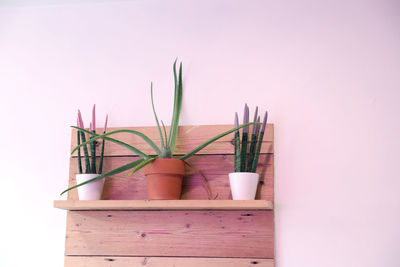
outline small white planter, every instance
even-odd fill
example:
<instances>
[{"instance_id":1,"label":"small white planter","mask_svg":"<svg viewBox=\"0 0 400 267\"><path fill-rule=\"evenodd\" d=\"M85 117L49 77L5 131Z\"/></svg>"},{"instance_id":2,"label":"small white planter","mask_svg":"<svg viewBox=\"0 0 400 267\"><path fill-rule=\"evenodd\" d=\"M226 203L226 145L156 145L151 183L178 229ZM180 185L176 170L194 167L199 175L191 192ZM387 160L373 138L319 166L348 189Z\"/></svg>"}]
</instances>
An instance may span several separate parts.
<instances>
[{"instance_id":1,"label":"small white planter","mask_svg":"<svg viewBox=\"0 0 400 267\"><path fill-rule=\"evenodd\" d=\"M255 173L247 172L237 172L233 173L229 173L229 178L232 195L233 200L254 200L255 198L256 193L259 179L259 174Z\"/></svg>"},{"instance_id":2,"label":"small white planter","mask_svg":"<svg viewBox=\"0 0 400 267\"><path fill-rule=\"evenodd\" d=\"M78 191L79 200L100 200L102 195L104 184L104 179L101 179L96 181L77 187ZM77 184L81 183L99 176L99 174L76 174L76 178Z\"/></svg>"}]
</instances>

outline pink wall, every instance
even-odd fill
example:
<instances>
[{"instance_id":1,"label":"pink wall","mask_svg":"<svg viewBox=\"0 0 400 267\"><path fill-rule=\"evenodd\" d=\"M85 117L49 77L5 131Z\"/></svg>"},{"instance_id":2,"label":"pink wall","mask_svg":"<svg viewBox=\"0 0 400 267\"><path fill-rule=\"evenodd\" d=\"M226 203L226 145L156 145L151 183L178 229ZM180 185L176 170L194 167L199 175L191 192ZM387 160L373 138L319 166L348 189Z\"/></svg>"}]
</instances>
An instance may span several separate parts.
<instances>
[{"instance_id":1,"label":"pink wall","mask_svg":"<svg viewBox=\"0 0 400 267\"><path fill-rule=\"evenodd\" d=\"M276 249L277 267L399 267L400 181L399 177L400 85L400 7L397 1L229 1L225 0L139 1L91 1L85 4L67 4L12 7L0 4L0 107L3 129L0 141L2 224L0 228L1 266L63 266L65 212L52 209L52 199L59 199L58 193L67 186L68 156L70 133L68 126L74 123L76 109L81 108L87 121L91 104L97 103L99 117L109 112L111 126L154 125L149 100L149 83L154 80L157 110L166 122L171 117L172 93L171 65L176 55L184 62L185 82L182 124L206 124L231 123L235 112L246 102L252 106L258 105L270 111L270 121L276 124Z\"/></svg>"}]
</instances>

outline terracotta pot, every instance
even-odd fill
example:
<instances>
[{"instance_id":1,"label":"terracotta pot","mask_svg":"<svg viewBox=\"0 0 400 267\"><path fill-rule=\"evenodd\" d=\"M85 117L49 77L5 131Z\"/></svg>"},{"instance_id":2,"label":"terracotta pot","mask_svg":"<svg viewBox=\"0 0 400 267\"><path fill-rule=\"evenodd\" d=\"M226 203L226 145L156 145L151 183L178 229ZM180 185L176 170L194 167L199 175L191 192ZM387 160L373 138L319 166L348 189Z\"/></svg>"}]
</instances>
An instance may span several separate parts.
<instances>
[{"instance_id":1,"label":"terracotta pot","mask_svg":"<svg viewBox=\"0 0 400 267\"><path fill-rule=\"evenodd\" d=\"M149 164L145 168L145 174L147 178L148 199L153 200L176 200L180 199L181 192L182 186L182 180L185 173L185 166L183 161L178 159L168 158L160 158L155 160Z\"/></svg>"}]
</instances>

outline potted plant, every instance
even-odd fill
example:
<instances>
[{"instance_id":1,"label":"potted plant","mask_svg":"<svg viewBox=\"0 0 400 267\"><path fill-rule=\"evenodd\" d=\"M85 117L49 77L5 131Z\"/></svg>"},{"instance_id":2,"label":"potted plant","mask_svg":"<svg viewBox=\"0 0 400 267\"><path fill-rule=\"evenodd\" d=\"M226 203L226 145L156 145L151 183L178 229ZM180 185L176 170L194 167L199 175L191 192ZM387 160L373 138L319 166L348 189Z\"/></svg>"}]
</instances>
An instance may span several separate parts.
<instances>
[{"instance_id":1,"label":"potted plant","mask_svg":"<svg viewBox=\"0 0 400 267\"><path fill-rule=\"evenodd\" d=\"M268 113L266 111L260 131L260 124L253 124L249 150L248 145L249 125L242 128L242 139L240 143L240 135L239 130L235 130L235 137L234 141L235 147L235 159L234 163L235 167L235 172L229 174L229 178L233 200L254 200L256 193L259 179L259 175L256 171L258 163L259 156L267 122ZM243 121L244 125L247 125L249 121L249 109L246 103L244 110L244 116ZM255 109L254 122L260 122L260 116L257 117L258 107ZM235 128L239 125L238 114L235 112L235 120L234 122Z\"/></svg>"},{"instance_id":2,"label":"potted plant","mask_svg":"<svg viewBox=\"0 0 400 267\"><path fill-rule=\"evenodd\" d=\"M102 174L103 167L104 151L105 140L103 139L101 150L100 159L98 169L96 166L96 142L90 142L90 149L88 149L87 144L87 139L92 140L96 134L95 104L92 112L92 121L90 124L90 131L87 137L85 132L81 130L77 130L77 141L78 147L81 143L84 155L85 170L83 170L81 155L81 147L79 147L77 151L78 157L78 168L79 174L76 174L76 178L77 184L81 184L91 180L96 177ZM93 182L85 184L84 186L78 188L78 196L80 200L97 200L101 199L101 197L104 185L104 180L97 180ZM77 126L83 130L84 126L80 110L78 110ZM107 124L108 118L108 114L106 117L103 133L106 133Z\"/></svg>"},{"instance_id":3,"label":"potted plant","mask_svg":"<svg viewBox=\"0 0 400 267\"><path fill-rule=\"evenodd\" d=\"M141 157L140 159L129 163L112 170L65 190L61 194L78 187L130 169L131 169L131 174L146 166L145 172L148 183L148 199L180 199L182 179L185 172L185 160L215 141L243 127L254 124L254 122L241 125L218 135L210 139L179 158L173 158L177 136L182 102L182 93L183 89L182 80L182 63L180 63L179 72L177 76L176 67L176 59L173 66L175 90L173 112L170 130L168 135L164 124L161 119L161 126L154 107L153 94L153 87L151 82L151 96L152 108L160 137L161 147L159 147L148 137L144 134L135 130L123 129L113 131L99 135L88 131L80 127L72 127L84 132L95 135L94 137L74 148L71 153L74 153L77 149L98 139L101 139L116 143L130 150L135 154ZM108 136L122 132L136 135L141 138L154 149L156 156L151 156L128 144Z\"/></svg>"}]
</instances>

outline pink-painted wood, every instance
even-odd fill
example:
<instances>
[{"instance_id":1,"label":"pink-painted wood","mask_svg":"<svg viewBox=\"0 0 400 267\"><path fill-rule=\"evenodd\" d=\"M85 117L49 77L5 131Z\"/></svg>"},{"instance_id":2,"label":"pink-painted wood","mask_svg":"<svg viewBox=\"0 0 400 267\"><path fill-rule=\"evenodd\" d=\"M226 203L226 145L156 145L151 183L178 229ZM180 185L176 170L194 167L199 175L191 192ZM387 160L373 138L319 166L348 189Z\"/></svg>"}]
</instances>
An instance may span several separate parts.
<instances>
[{"instance_id":1,"label":"pink-painted wood","mask_svg":"<svg viewBox=\"0 0 400 267\"><path fill-rule=\"evenodd\" d=\"M196 167L203 172L209 183L215 199L231 199L230 187L229 184L228 173L233 171L233 155L200 155L191 157L188 162ZM122 200L143 199L147 199L147 187L146 178L142 170L129 177L129 171L118 174L106 179L102 199L117 199ZM260 174L260 180L256 198L257 199L273 200L273 154L264 154L260 156L258 169ZM190 168L186 168L186 174L183 181L182 195L181 199L208 199L206 188L199 174L195 172ZM105 159L104 164L105 171L121 166L137 159L133 157L110 157ZM70 185L76 185L75 175L77 167L77 158L71 158ZM70 193L70 199L77 199L76 189Z\"/></svg>"},{"instance_id":2,"label":"pink-painted wood","mask_svg":"<svg viewBox=\"0 0 400 267\"><path fill-rule=\"evenodd\" d=\"M223 267L274 267L274 259L262 259L258 258L253 259L245 258L195 258L169 257L99 257L93 256L89 257L75 256L65 256L65 267L134 267L138 266L153 267Z\"/></svg>"},{"instance_id":3,"label":"pink-painted wood","mask_svg":"<svg viewBox=\"0 0 400 267\"><path fill-rule=\"evenodd\" d=\"M273 211L267 211L137 211L133 212L125 211L74 211L68 213L66 247L66 255L92 255L137 256L202 257L230 257L263 258L273 258Z\"/></svg>"}]
</instances>

